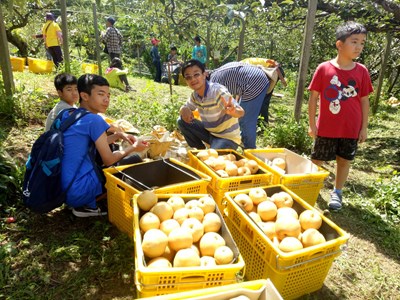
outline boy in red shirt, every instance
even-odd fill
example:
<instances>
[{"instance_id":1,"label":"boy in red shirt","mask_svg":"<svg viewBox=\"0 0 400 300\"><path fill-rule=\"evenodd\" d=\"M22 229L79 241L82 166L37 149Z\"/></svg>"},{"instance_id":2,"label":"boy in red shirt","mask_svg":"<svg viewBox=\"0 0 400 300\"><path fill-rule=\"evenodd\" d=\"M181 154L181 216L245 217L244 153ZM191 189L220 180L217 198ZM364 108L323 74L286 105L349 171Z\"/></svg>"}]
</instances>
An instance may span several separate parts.
<instances>
[{"instance_id":1,"label":"boy in red shirt","mask_svg":"<svg viewBox=\"0 0 400 300\"><path fill-rule=\"evenodd\" d=\"M308 110L309 116L309 135L315 139L311 159L315 164L320 165L325 161L336 160L336 170L335 187L330 196L329 208L333 210L340 210L342 206L342 189L347 179L351 161L354 159L358 143L364 142L367 137L367 131L369 107L368 95L373 91L368 69L363 65L353 61L360 56L366 41L367 30L363 25L353 22L347 22L336 29L336 46L338 54L334 59L324 62L317 67L309 87L310 93ZM316 117L318 98L319 100L319 113L317 122Z\"/></svg>"}]
</instances>

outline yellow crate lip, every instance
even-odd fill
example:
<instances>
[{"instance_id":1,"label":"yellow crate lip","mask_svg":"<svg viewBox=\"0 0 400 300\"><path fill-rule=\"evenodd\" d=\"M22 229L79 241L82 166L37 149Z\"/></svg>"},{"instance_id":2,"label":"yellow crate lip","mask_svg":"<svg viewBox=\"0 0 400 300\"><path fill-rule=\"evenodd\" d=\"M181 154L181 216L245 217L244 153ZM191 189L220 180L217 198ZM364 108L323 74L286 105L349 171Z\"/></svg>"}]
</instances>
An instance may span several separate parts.
<instances>
[{"instance_id":1,"label":"yellow crate lip","mask_svg":"<svg viewBox=\"0 0 400 300\"><path fill-rule=\"evenodd\" d=\"M245 157L255 160L260 165L264 168L283 179L294 179L298 178L299 180L305 176L306 175L307 177L311 177L317 180L324 179L329 175L328 171L319 166L317 166L318 168L318 172L316 173L289 174L282 174L278 172L269 166L264 162L252 153L283 153L283 152L288 149L282 148L264 148L262 149L248 149L244 150L244 153Z\"/></svg>"},{"instance_id":2,"label":"yellow crate lip","mask_svg":"<svg viewBox=\"0 0 400 300\"><path fill-rule=\"evenodd\" d=\"M219 272L236 271L238 272L244 268L245 264L243 259L239 252L236 262L230 264L204 267L185 267L163 268L159 268L155 269L149 268L144 265L144 254L141 245L141 234L139 224L139 217L140 213L139 208L137 205L137 200L138 194L133 196L134 230L135 256L135 282L138 286L147 287L145 286L153 287L159 285L149 284L144 284L140 282L139 277L145 277L149 275L166 274L171 276L178 273L187 276L198 276L205 275L211 272ZM198 199L205 196L210 196L207 194L157 194L159 200L167 199L173 196L178 196L184 199ZM221 211L219 214L222 219L223 225L228 232L230 231L224 223ZM190 282L190 284L208 282L206 281L200 281L198 282ZM182 283L178 282L173 285L178 285ZM218 206L216 204L216 210L218 210ZM237 252L239 251L235 243ZM226 281L232 282L232 280L228 280Z\"/></svg>"},{"instance_id":3,"label":"yellow crate lip","mask_svg":"<svg viewBox=\"0 0 400 300\"><path fill-rule=\"evenodd\" d=\"M255 174L243 176L232 176L228 178L222 178L213 170L209 166L199 159L195 154L202 150L189 150L188 155L191 161L196 162L201 166L202 170L212 177L211 183L214 190L223 190L227 191L230 190L226 188L226 185L232 182L241 181L239 182L244 182L248 181L248 184L241 184L239 185L245 187L246 185L250 187L253 185L251 181L258 180L265 180L266 184L271 182L272 175L271 172L259 164L259 170L264 173L259 174ZM222 155L231 153L238 157L242 158L246 158L245 156L234 150L230 149L217 149L217 152Z\"/></svg>"},{"instance_id":4,"label":"yellow crate lip","mask_svg":"<svg viewBox=\"0 0 400 300\"><path fill-rule=\"evenodd\" d=\"M195 297L213 296L214 295L235 290L243 290L241 289L248 290L254 292L258 292L268 284L273 287L273 283L268 279L260 279L256 280L248 281L221 286L212 287L204 289L198 290L188 291L171 294L151 297L145 299L152 300L165 300L196 299ZM275 288L276 293L278 293L276 290Z\"/></svg>"},{"instance_id":5,"label":"yellow crate lip","mask_svg":"<svg viewBox=\"0 0 400 300\"><path fill-rule=\"evenodd\" d=\"M309 209L318 212L321 216L323 221L336 230L340 237L326 242L322 244L309 247L299 250L287 253L283 252L273 244L273 243L256 224L254 221L250 220L254 225L253 228L263 239L277 254L277 259L288 260L292 260L302 255L307 255L311 252L317 254L329 246L342 245L346 243L349 238L349 234L342 229L329 219L322 214L315 208L299 197L284 186L282 185L273 185L269 186L260 187L264 189L267 188L279 187L283 190L291 195L293 199L306 209ZM246 214L243 210L233 199L237 194L244 193L249 193L250 189L244 189L244 190L228 192L225 193L225 199L231 203L231 205L235 206L241 217L245 218L249 218L248 214Z\"/></svg>"},{"instance_id":6,"label":"yellow crate lip","mask_svg":"<svg viewBox=\"0 0 400 300\"><path fill-rule=\"evenodd\" d=\"M195 169L188 165L181 162L180 161L173 158L168 159L174 163L181 166L186 168L199 175L202 178L198 180L201 180L210 182L211 181L211 177L198 170ZM111 177L111 176L119 171L123 171L124 169L142 164L146 164L148 162L143 162L141 163L133 164L114 167L107 168L103 170L104 173L106 177ZM158 190L162 191L164 189L179 185L181 184L170 184L172 185L167 185L160 188L156 189L156 191ZM128 185L123 181L118 178L113 178L117 181L125 186L125 185ZM189 184L197 181L194 180L193 181L189 181L185 182L185 184ZM135 190L137 190L132 187L131 188Z\"/></svg>"}]
</instances>

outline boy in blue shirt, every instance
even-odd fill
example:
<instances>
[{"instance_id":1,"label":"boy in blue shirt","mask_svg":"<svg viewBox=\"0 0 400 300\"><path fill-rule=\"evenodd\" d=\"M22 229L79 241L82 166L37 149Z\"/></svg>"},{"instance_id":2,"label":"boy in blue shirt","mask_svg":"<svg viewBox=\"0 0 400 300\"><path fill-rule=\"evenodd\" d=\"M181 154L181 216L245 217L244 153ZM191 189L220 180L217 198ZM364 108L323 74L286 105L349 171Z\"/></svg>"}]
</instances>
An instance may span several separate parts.
<instances>
[{"instance_id":1,"label":"boy in blue shirt","mask_svg":"<svg viewBox=\"0 0 400 300\"><path fill-rule=\"evenodd\" d=\"M109 166L119 161L134 151L141 152L148 146L140 141L132 135L121 132L117 132L107 136L107 131L110 127L102 117L98 113L105 113L110 103L110 98L109 85L106 79L101 76L93 74L84 74L78 80L78 85L80 108L92 112L82 117L64 132L64 152L62 162L62 186L64 190L71 184L66 197L66 204L71 207L74 215L78 217L85 217L107 215L107 211L103 211L97 206L96 198L103 193L103 188L102 183L96 172L92 159L98 151L104 165ZM130 145L126 148L122 150L112 151L108 145L120 139L127 141ZM61 122L68 118L70 111L64 111ZM95 148L90 146L94 144Z\"/></svg>"}]
</instances>

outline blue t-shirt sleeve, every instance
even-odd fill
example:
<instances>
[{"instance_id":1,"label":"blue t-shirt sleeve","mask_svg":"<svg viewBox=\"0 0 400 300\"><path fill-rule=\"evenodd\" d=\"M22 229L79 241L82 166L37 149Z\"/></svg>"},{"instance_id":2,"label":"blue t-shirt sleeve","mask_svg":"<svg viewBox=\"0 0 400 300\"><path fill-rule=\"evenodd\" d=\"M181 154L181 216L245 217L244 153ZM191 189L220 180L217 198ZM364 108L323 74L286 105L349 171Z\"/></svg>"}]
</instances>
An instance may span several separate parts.
<instances>
[{"instance_id":1,"label":"blue t-shirt sleeve","mask_svg":"<svg viewBox=\"0 0 400 300\"><path fill-rule=\"evenodd\" d=\"M92 114L91 117L89 129L89 135L92 141L95 142L96 142L99 137L111 127L107 124L107 123L101 116L94 114Z\"/></svg>"}]
</instances>

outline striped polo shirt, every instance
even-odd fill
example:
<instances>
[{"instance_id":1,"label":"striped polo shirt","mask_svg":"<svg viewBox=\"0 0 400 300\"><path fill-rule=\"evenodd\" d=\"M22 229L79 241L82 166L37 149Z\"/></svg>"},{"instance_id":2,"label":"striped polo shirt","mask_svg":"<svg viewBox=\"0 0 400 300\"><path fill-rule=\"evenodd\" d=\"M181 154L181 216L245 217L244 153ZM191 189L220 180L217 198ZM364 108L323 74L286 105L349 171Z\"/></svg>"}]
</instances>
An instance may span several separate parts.
<instances>
[{"instance_id":1,"label":"striped polo shirt","mask_svg":"<svg viewBox=\"0 0 400 300\"><path fill-rule=\"evenodd\" d=\"M217 83L206 82L206 87L204 97L199 96L196 92L192 93L186 104L193 112L197 108L205 128L214 136L231 140L238 144L241 144L241 138L238 118L233 117L225 113L225 108L221 99L224 99L227 103L232 96L225 87ZM237 107L239 106L235 99L232 99L232 103Z\"/></svg>"},{"instance_id":2,"label":"striped polo shirt","mask_svg":"<svg viewBox=\"0 0 400 300\"><path fill-rule=\"evenodd\" d=\"M265 73L261 69L256 66L240 62L230 62L211 72L210 81L224 85L232 95L239 96L241 97L241 101L247 101L255 99L265 88L269 84L269 80Z\"/></svg>"}]
</instances>

